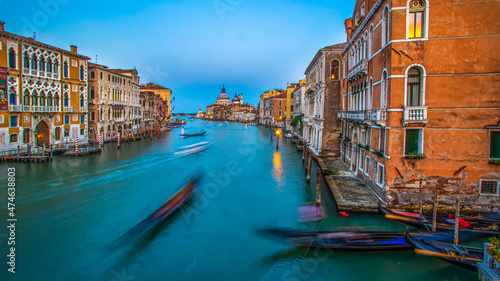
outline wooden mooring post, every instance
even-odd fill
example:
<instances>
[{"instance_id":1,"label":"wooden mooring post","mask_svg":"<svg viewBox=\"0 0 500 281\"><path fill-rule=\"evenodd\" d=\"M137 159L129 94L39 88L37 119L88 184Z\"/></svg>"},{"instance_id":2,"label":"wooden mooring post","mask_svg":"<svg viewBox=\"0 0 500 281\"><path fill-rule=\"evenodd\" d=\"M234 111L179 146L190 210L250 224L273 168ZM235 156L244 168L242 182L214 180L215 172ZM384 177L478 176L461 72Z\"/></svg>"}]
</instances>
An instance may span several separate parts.
<instances>
[{"instance_id":1,"label":"wooden mooring post","mask_svg":"<svg viewBox=\"0 0 500 281\"><path fill-rule=\"evenodd\" d=\"M438 191L436 188L435 193L435 200L433 208L433 222L432 231L435 232L436 232L437 222L437 217L438 199Z\"/></svg>"},{"instance_id":2,"label":"wooden mooring post","mask_svg":"<svg viewBox=\"0 0 500 281\"><path fill-rule=\"evenodd\" d=\"M322 175L322 171L320 167L318 167L316 173L316 205L317 207L321 205L321 187Z\"/></svg>"},{"instance_id":3,"label":"wooden mooring post","mask_svg":"<svg viewBox=\"0 0 500 281\"><path fill-rule=\"evenodd\" d=\"M312 157L311 153L309 153L309 154L308 161L307 176L307 182L310 182L311 174Z\"/></svg>"},{"instance_id":4,"label":"wooden mooring post","mask_svg":"<svg viewBox=\"0 0 500 281\"><path fill-rule=\"evenodd\" d=\"M456 202L456 211L455 218L454 237L454 244L457 245L458 245L459 241L459 228L460 210L460 206L461 196L458 196Z\"/></svg>"}]
</instances>

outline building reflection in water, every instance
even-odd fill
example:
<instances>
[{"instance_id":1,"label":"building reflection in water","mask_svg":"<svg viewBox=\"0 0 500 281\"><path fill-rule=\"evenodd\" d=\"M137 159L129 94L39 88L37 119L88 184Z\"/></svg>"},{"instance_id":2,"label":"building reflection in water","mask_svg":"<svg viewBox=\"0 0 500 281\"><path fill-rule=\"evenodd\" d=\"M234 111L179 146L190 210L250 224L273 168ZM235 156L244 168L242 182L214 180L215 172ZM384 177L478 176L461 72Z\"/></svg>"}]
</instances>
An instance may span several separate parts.
<instances>
[{"instance_id":1,"label":"building reflection in water","mask_svg":"<svg viewBox=\"0 0 500 281\"><path fill-rule=\"evenodd\" d=\"M273 169L272 173L273 177L277 184L277 189L282 190L283 190L284 184L285 182L283 168L282 164L281 155L277 150L274 154L273 159Z\"/></svg>"}]
</instances>

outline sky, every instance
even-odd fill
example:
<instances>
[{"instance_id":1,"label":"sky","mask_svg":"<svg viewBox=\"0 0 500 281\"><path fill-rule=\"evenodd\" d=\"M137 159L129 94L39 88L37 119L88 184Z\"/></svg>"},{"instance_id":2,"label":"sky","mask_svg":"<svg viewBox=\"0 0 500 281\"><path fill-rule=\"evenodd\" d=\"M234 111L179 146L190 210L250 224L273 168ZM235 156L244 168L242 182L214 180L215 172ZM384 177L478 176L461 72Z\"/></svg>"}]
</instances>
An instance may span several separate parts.
<instances>
[{"instance_id":1,"label":"sky","mask_svg":"<svg viewBox=\"0 0 500 281\"><path fill-rule=\"evenodd\" d=\"M69 50L69 45L78 45L78 53L91 57L91 61L113 68L130 69L136 67L143 83L153 82L171 89L175 98L173 112L194 112L214 103L224 84L231 98L236 92L244 95L244 102L257 106L260 94L270 89L286 87L287 82L296 83L305 77L304 72L318 50L326 46L346 42L344 20L352 16L356 0L336 1L295 1L227 0L139 1L125 0L119 1L31 0L0 0L0 21L5 22L6 31L29 37L35 32L38 41Z\"/></svg>"}]
</instances>

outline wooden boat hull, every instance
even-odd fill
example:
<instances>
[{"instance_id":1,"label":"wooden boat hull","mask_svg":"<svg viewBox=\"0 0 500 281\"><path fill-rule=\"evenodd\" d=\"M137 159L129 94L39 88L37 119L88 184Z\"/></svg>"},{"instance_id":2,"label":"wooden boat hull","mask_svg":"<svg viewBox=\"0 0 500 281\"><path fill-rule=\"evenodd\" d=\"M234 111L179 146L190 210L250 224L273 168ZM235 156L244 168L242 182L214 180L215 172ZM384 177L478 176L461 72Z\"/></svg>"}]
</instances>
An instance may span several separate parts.
<instances>
[{"instance_id":1,"label":"wooden boat hull","mask_svg":"<svg viewBox=\"0 0 500 281\"><path fill-rule=\"evenodd\" d=\"M420 249L422 254L434 256L466 269L474 271L478 271L477 262L483 260L484 254L483 249L471 247L461 246L430 240L429 239L412 237L407 230L405 237L405 241L416 249Z\"/></svg>"},{"instance_id":2,"label":"wooden boat hull","mask_svg":"<svg viewBox=\"0 0 500 281\"><path fill-rule=\"evenodd\" d=\"M411 226L425 230L430 231L432 228L432 219L431 219L413 214L418 216L405 216L404 213L406 212L395 212L381 208L380 210L385 214L386 218L393 219ZM460 227L460 233L470 232L475 233L486 235L500 235L500 231L489 229L485 229L485 224L477 224L471 223L471 228ZM436 231L441 232L449 232L454 231L454 225L443 223L443 219L438 219L436 226Z\"/></svg>"}]
</instances>

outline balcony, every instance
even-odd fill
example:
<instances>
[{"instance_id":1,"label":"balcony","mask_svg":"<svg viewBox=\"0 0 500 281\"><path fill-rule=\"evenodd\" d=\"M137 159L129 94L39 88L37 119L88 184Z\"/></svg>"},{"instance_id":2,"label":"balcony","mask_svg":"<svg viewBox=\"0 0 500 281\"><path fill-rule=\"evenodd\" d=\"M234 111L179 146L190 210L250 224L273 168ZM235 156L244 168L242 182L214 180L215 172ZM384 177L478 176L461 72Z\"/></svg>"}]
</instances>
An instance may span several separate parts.
<instances>
[{"instance_id":1,"label":"balcony","mask_svg":"<svg viewBox=\"0 0 500 281\"><path fill-rule=\"evenodd\" d=\"M36 77L37 73L37 70L32 69L31 71L31 75L35 75Z\"/></svg>"},{"instance_id":2,"label":"balcony","mask_svg":"<svg viewBox=\"0 0 500 281\"><path fill-rule=\"evenodd\" d=\"M23 74L29 74L29 69L23 69Z\"/></svg>"},{"instance_id":3,"label":"balcony","mask_svg":"<svg viewBox=\"0 0 500 281\"><path fill-rule=\"evenodd\" d=\"M368 60L366 59L362 59L362 60L358 62L355 66L348 70L346 78L349 80L357 78L358 75L365 74L366 76L368 69Z\"/></svg>"},{"instance_id":4,"label":"balcony","mask_svg":"<svg viewBox=\"0 0 500 281\"><path fill-rule=\"evenodd\" d=\"M40 112L45 113L50 112L52 113L59 112L59 107L57 106L24 106L23 110L26 111L36 112Z\"/></svg>"},{"instance_id":5,"label":"balcony","mask_svg":"<svg viewBox=\"0 0 500 281\"><path fill-rule=\"evenodd\" d=\"M365 115L365 111L359 110L355 111L340 111L336 114L339 119L343 119L357 121L363 122L366 118L367 119Z\"/></svg>"},{"instance_id":6,"label":"balcony","mask_svg":"<svg viewBox=\"0 0 500 281\"><path fill-rule=\"evenodd\" d=\"M115 122L120 123L121 122L125 122L125 118L115 118L115 120L114 118Z\"/></svg>"},{"instance_id":7,"label":"balcony","mask_svg":"<svg viewBox=\"0 0 500 281\"><path fill-rule=\"evenodd\" d=\"M48 78L52 78L52 74L48 72L47 72L45 76Z\"/></svg>"},{"instance_id":8,"label":"balcony","mask_svg":"<svg viewBox=\"0 0 500 281\"><path fill-rule=\"evenodd\" d=\"M380 125L385 126L387 118L387 113L386 109L372 109L370 119L373 122Z\"/></svg>"},{"instance_id":9,"label":"balcony","mask_svg":"<svg viewBox=\"0 0 500 281\"><path fill-rule=\"evenodd\" d=\"M14 112L23 112L23 106L21 105L9 105L9 111Z\"/></svg>"},{"instance_id":10,"label":"balcony","mask_svg":"<svg viewBox=\"0 0 500 281\"><path fill-rule=\"evenodd\" d=\"M405 107L404 110L403 121L402 119L403 126L405 126L411 123L419 123L426 124L428 123L427 114L427 106L418 106L416 107Z\"/></svg>"},{"instance_id":11,"label":"balcony","mask_svg":"<svg viewBox=\"0 0 500 281\"><path fill-rule=\"evenodd\" d=\"M64 112L73 112L73 107L64 107Z\"/></svg>"},{"instance_id":12,"label":"balcony","mask_svg":"<svg viewBox=\"0 0 500 281\"><path fill-rule=\"evenodd\" d=\"M89 99L88 103L91 104L95 104L95 99Z\"/></svg>"},{"instance_id":13,"label":"balcony","mask_svg":"<svg viewBox=\"0 0 500 281\"><path fill-rule=\"evenodd\" d=\"M80 107L80 112L88 112L88 107Z\"/></svg>"},{"instance_id":14,"label":"balcony","mask_svg":"<svg viewBox=\"0 0 500 281\"><path fill-rule=\"evenodd\" d=\"M53 78L58 80L59 78L59 74L55 73L52 75Z\"/></svg>"}]
</instances>

